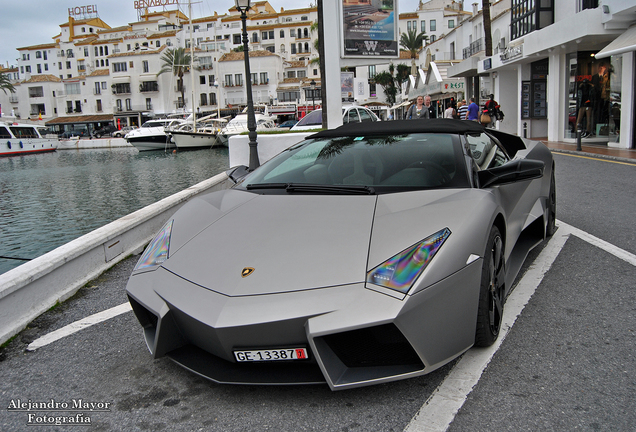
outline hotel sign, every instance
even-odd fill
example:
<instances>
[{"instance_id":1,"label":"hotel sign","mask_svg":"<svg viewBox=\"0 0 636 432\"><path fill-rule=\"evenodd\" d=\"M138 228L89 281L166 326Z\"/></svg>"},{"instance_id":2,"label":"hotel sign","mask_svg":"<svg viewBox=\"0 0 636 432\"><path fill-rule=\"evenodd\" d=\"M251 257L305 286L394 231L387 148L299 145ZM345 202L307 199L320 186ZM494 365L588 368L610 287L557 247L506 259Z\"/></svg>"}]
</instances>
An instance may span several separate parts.
<instances>
[{"instance_id":1,"label":"hotel sign","mask_svg":"<svg viewBox=\"0 0 636 432\"><path fill-rule=\"evenodd\" d=\"M523 56L523 45L519 45L514 47L509 47L501 54L500 55L500 59L502 63L505 63L517 58Z\"/></svg>"},{"instance_id":2,"label":"hotel sign","mask_svg":"<svg viewBox=\"0 0 636 432\"><path fill-rule=\"evenodd\" d=\"M134 3L134 9L143 9L153 7L173 5L179 5L178 0L135 0Z\"/></svg>"},{"instance_id":3,"label":"hotel sign","mask_svg":"<svg viewBox=\"0 0 636 432\"><path fill-rule=\"evenodd\" d=\"M86 6L81 6L68 8L69 17L70 16L84 16L90 14L97 14L97 6L95 5L90 5Z\"/></svg>"}]
</instances>

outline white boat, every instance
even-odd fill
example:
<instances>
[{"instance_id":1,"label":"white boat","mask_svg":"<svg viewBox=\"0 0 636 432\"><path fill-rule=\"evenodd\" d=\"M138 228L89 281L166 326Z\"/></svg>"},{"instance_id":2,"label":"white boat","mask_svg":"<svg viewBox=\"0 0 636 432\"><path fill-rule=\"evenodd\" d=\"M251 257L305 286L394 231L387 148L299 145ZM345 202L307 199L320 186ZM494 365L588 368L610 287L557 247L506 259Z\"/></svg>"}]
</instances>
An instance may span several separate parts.
<instances>
[{"instance_id":1,"label":"white boat","mask_svg":"<svg viewBox=\"0 0 636 432\"><path fill-rule=\"evenodd\" d=\"M0 157L48 152L54 151L58 148L59 140L56 135L48 134L48 130L46 127L37 125L0 121Z\"/></svg>"},{"instance_id":2,"label":"white boat","mask_svg":"<svg viewBox=\"0 0 636 432\"><path fill-rule=\"evenodd\" d=\"M140 151L159 150L164 150L176 148L171 136L167 133L166 129L176 128L186 122L182 119L166 118L164 119L155 119L147 121L139 128L133 130L126 134L125 138L127 142L135 147Z\"/></svg>"},{"instance_id":3,"label":"white boat","mask_svg":"<svg viewBox=\"0 0 636 432\"><path fill-rule=\"evenodd\" d=\"M216 114L201 118L196 121L196 125L190 122L180 125L175 129L170 129L168 132L172 137L178 150L192 150L197 149L212 148L218 145L217 135L227 122L226 120L213 118Z\"/></svg>"},{"instance_id":4,"label":"white boat","mask_svg":"<svg viewBox=\"0 0 636 432\"><path fill-rule=\"evenodd\" d=\"M222 129L220 134L218 135L219 143L224 146L228 146L228 141L230 136L248 132L247 123L247 106L242 112L229 122L227 123L226 127ZM256 132L274 130L276 129L275 118L269 114L268 107L265 105L259 105L254 108L255 112Z\"/></svg>"}]
</instances>

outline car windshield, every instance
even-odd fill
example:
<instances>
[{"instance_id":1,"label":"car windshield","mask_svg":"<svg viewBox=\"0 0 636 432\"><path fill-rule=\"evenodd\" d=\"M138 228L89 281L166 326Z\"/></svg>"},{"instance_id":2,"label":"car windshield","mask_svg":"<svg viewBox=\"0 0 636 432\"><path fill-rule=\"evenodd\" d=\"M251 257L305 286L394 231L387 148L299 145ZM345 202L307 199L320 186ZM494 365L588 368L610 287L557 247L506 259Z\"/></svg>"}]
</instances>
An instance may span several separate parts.
<instances>
[{"instance_id":1,"label":"car windshield","mask_svg":"<svg viewBox=\"0 0 636 432\"><path fill-rule=\"evenodd\" d=\"M283 152L244 178L238 187L263 193L299 192L316 193L345 193L348 189L357 191L361 187L365 187L373 193L385 193L408 190L470 187L465 163L463 161L459 135L451 134L416 133L399 135L322 138L311 139Z\"/></svg>"},{"instance_id":2,"label":"car windshield","mask_svg":"<svg viewBox=\"0 0 636 432\"><path fill-rule=\"evenodd\" d=\"M298 122L297 126L314 126L322 127L322 110L316 110L309 113Z\"/></svg>"}]
</instances>

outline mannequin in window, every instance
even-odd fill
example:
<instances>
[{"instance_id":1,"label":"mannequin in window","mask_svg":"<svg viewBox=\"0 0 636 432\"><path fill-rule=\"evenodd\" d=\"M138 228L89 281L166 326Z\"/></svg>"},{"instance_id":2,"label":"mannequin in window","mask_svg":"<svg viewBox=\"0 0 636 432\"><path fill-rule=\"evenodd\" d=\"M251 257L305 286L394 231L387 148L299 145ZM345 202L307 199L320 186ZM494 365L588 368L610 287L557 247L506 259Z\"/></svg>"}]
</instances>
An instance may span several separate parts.
<instances>
[{"instance_id":1,"label":"mannequin in window","mask_svg":"<svg viewBox=\"0 0 636 432\"><path fill-rule=\"evenodd\" d=\"M582 132L581 137L586 137L591 135L592 121L591 123L592 111L592 100L591 102L593 88L588 79L584 79L582 83L579 86L577 94L579 110L576 122L576 130L579 130L580 125L584 117L586 118L586 130Z\"/></svg>"},{"instance_id":2,"label":"mannequin in window","mask_svg":"<svg viewBox=\"0 0 636 432\"><path fill-rule=\"evenodd\" d=\"M609 121L609 92L610 88L609 83L609 75L607 65L605 62L601 62L598 66L598 73L592 76L593 96L592 100L595 124L607 124Z\"/></svg>"}]
</instances>

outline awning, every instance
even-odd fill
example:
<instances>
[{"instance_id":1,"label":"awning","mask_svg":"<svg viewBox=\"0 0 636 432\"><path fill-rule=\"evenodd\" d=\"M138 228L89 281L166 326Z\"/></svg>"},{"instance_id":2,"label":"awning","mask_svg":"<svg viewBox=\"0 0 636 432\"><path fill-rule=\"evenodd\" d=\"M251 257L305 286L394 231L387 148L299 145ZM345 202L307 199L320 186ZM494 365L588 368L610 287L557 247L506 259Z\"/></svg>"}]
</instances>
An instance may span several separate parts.
<instances>
[{"instance_id":1,"label":"awning","mask_svg":"<svg viewBox=\"0 0 636 432\"><path fill-rule=\"evenodd\" d=\"M130 76L117 76L112 78L112 82L115 83L130 83L131 79Z\"/></svg>"},{"instance_id":2,"label":"awning","mask_svg":"<svg viewBox=\"0 0 636 432\"><path fill-rule=\"evenodd\" d=\"M627 30L595 55L597 59L609 57L613 55L616 55L631 51L636 51L636 24Z\"/></svg>"}]
</instances>

